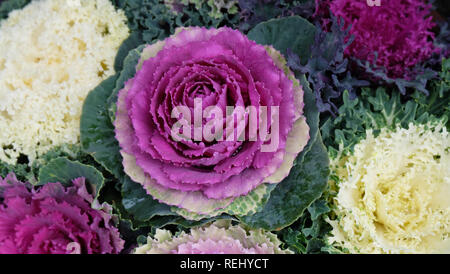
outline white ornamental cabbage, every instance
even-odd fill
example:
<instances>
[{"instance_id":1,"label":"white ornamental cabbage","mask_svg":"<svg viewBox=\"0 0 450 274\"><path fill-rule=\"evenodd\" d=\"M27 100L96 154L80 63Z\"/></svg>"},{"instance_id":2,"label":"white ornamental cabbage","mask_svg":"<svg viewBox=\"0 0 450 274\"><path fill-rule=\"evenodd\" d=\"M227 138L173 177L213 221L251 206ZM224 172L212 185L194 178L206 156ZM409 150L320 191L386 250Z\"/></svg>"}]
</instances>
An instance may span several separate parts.
<instances>
[{"instance_id":1,"label":"white ornamental cabbage","mask_svg":"<svg viewBox=\"0 0 450 274\"><path fill-rule=\"evenodd\" d=\"M88 93L106 78L114 74L113 63L119 47L129 33L124 12L116 10L108 0L44 0L33 1L22 9L10 12L9 17L0 23L0 161L14 165L21 154L27 156L32 161L53 147L67 143L74 144L79 141L79 123L83 102Z\"/></svg>"}]
</instances>

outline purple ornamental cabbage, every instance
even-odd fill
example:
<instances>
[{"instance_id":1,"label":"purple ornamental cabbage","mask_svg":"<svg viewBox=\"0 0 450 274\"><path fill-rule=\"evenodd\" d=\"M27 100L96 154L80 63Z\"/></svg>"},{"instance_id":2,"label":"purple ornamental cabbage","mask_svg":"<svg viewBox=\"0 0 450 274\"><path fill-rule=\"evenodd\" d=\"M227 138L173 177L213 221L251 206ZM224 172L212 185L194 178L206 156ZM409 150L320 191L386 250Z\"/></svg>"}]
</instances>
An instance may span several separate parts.
<instances>
[{"instance_id":1,"label":"purple ornamental cabbage","mask_svg":"<svg viewBox=\"0 0 450 274\"><path fill-rule=\"evenodd\" d=\"M135 250L135 254L292 254L293 252L288 249L284 250L280 248L281 243L275 234L260 229L254 230L248 229L240 225L232 226L230 222L222 220L204 227L192 228L189 234L183 232L177 236L173 236L170 231L158 229L154 237L148 237L147 243L139 247Z\"/></svg>"},{"instance_id":2,"label":"purple ornamental cabbage","mask_svg":"<svg viewBox=\"0 0 450 274\"><path fill-rule=\"evenodd\" d=\"M59 183L49 183L38 189L33 189L30 184L18 181L14 174L10 174L4 179L0 178L0 254L68 254L83 253L87 254L118 253L123 249L124 242L120 237L118 229L113 226L113 220L110 213L112 210L107 204L101 205L88 193L84 177L73 180L73 186L65 188ZM91 203L96 209L92 209Z\"/></svg>"},{"instance_id":3,"label":"purple ornamental cabbage","mask_svg":"<svg viewBox=\"0 0 450 274\"><path fill-rule=\"evenodd\" d=\"M434 35L432 31L433 25L431 14L431 4L427 4L422 0L380 0L380 6L369 6L367 0L328 0L322 1L316 0L316 17L322 17L325 26L328 22L329 10L336 16L344 19L347 25L351 25L350 33L356 39L346 49L345 54L349 57L353 57L373 63L375 56L375 51L378 55L376 65L385 68L388 76L392 78L401 78L410 79L415 76L411 71L416 65L429 58L435 52L439 50L433 46ZM376 1L369 1L371 3Z\"/></svg>"},{"instance_id":4,"label":"purple ornamental cabbage","mask_svg":"<svg viewBox=\"0 0 450 274\"><path fill-rule=\"evenodd\" d=\"M279 52L270 46L265 47L257 44L238 31L229 28L211 29L193 27L185 29L178 29L175 35L144 48L135 77L127 81L124 88L119 92L115 124L116 137L120 144L125 172L136 182L141 183L149 195L161 202L173 206L173 210L191 219L217 215L224 212L243 216L254 211L266 193L266 185L279 183L288 175L298 153L302 151L309 138L309 128L303 115L303 90ZM227 140L223 130L223 141L200 139L174 139L171 134L173 126L180 121L172 117L175 107L187 107L191 117L195 116L195 99L201 99L202 104L200 110L206 111L208 107L218 106L226 115L226 107L267 106L268 118L275 112L273 106L279 107L279 131L272 127L269 119L259 117L260 124L265 124L279 139L278 145L273 151L263 152L262 145L267 143L260 138L251 142L247 130L245 140ZM200 129L213 118L206 116L200 122ZM245 115L246 126L259 126ZM191 129L193 133L199 126L194 124ZM189 119L182 115L182 119L189 124ZM222 117L225 125L226 117Z\"/></svg>"}]
</instances>

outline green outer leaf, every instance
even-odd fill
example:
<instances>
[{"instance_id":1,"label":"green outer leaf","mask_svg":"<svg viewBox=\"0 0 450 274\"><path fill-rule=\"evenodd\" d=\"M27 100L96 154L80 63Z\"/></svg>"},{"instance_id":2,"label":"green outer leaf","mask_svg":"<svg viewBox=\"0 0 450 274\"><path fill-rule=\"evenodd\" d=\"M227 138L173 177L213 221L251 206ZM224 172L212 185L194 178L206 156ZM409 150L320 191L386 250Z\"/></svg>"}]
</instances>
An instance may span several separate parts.
<instances>
[{"instance_id":1,"label":"green outer leaf","mask_svg":"<svg viewBox=\"0 0 450 274\"><path fill-rule=\"evenodd\" d=\"M82 177L86 178L87 182L92 186L95 199L96 197L97 199L104 184L104 178L101 172L91 166L85 165L77 161L71 161L65 157L61 157L54 159L40 169L38 179L39 183L36 185L43 185L47 183L54 183L58 182L66 186L72 185L72 180Z\"/></svg>"},{"instance_id":2,"label":"green outer leaf","mask_svg":"<svg viewBox=\"0 0 450 274\"><path fill-rule=\"evenodd\" d=\"M130 51L123 61L123 68L118 77L116 81L115 87L110 96L107 100L107 104L111 123L115 122L115 115L117 107L116 102L117 104L118 95L119 91L123 88L126 82L127 81L135 76L136 72L136 67L140 59L142 51L147 45L140 45Z\"/></svg>"},{"instance_id":3,"label":"green outer leaf","mask_svg":"<svg viewBox=\"0 0 450 274\"><path fill-rule=\"evenodd\" d=\"M287 177L271 192L269 200L262 210L256 214L243 217L240 217L241 221L252 227L270 230L278 230L288 226L295 222L311 204L321 196L327 185L329 172L329 162L328 155L318 131L319 121L319 114L314 99L314 97L307 85L306 78L300 77L305 93L305 114L310 130L310 134L311 138L305 148L296 159L296 163Z\"/></svg>"},{"instance_id":4,"label":"green outer leaf","mask_svg":"<svg viewBox=\"0 0 450 274\"><path fill-rule=\"evenodd\" d=\"M252 227L263 228L269 230L278 230L290 225L297 220L310 205L321 196L327 185L329 172L329 162L327 153L319 133L319 115L314 96L305 75L297 75L305 93L304 97L305 103L304 115L310 128L310 139L308 144L296 159L295 164L290 173L271 193L268 201L260 212L253 215L239 217L242 221ZM316 28L306 20L297 16L275 19L259 24L248 33L249 38L260 44L271 45L285 55L288 48L300 56L302 61L306 61L310 54L310 49L315 36Z\"/></svg>"},{"instance_id":5,"label":"green outer leaf","mask_svg":"<svg viewBox=\"0 0 450 274\"><path fill-rule=\"evenodd\" d=\"M95 160L99 163L107 170L117 178L120 179L124 176L122 169L122 158L119 152L119 145L115 138L114 126L112 125L107 108L107 100L115 87L116 80L119 76L115 75L107 79L89 93L84 103L83 108L80 125L81 135L81 143L84 151L92 155Z\"/></svg>"},{"instance_id":6,"label":"green outer leaf","mask_svg":"<svg viewBox=\"0 0 450 274\"><path fill-rule=\"evenodd\" d=\"M123 172L122 159L119 150L119 145L115 138L114 126L113 126L108 108L108 99L116 88L120 83L121 76L116 75L109 78L104 81L88 95L84 104L81 120L81 142L84 150L93 156L95 160L118 179L122 184L122 201L113 204L122 217L131 220L134 227L141 227L148 226L147 222L157 216L175 215L168 206L159 203L150 196L146 194L142 186L131 181ZM161 219L157 218L157 222L162 225L166 223L166 219ZM126 79L126 69L124 69L122 79ZM173 222L173 218L167 220ZM127 212L120 212L124 210Z\"/></svg>"},{"instance_id":7,"label":"green outer leaf","mask_svg":"<svg viewBox=\"0 0 450 274\"><path fill-rule=\"evenodd\" d=\"M155 200L149 195L146 192L140 184L133 182L127 175L122 186L122 196L123 194L122 204L125 210L126 210L137 220L141 222L145 222L156 216L164 216L173 215L178 216L177 214L173 213L168 205L162 204Z\"/></svg>"},{"instance_id":8,"label":"green outer leaf","mask_svg":"<svg viewBox=\"0 0 450 274\"><path fill-rule=\"evenodd\" d=\"M305 105L304 112L304 116L306 117L306 121L310 128L310 139L307 145L299 156L297 157L296 162L298 164L302 162L305 154L308 153L312 146L311 146L313 142L317 137L319 133L319 114L315 99L312 91L307 80L305 75L301 75L299 78L301 84L304 91L304 101Z\"/></svg>"},{"instance_id":9,"label":"green outer leaf","mask_svg":"<svg viewBox=\"0 0 450 274\"><path fill-rule=\"evenodd\" d=\"M148 224L153 227L155 228L159 228L163 227L167 225L178 225L185 228L189 228L201 226L209 223L218 220L228 219L236 221L237 220L233 217L228 215L222 215L211 218L208 218L197 221L193 221L182 218L184 217L178 216L160 216L162 217L152 219Z\"/></svg>"},{"instance_id":10,"label":"green outer leaf","mask_svg":"<svg viewBox=\"0 0 450 274\"><path fill-rule=\"evenodd\" d=\"M144 43L140 33L135 31L130 34L128 38L124 41L120 47L116 56L114 64L114 68L116 72L122 71L122 70L124 66L124 61L127 56L128 56L130 51L135 48Z\"/></svg>"},{"instance_id":11,"label":"green outer leaf","mask_svg":"<svg viewBox=\"0 0 450 274\"><path fill-rule=\"evenodd\" d=\"M269 199L271 191L275 188L275 184L262 184L253 190L247 195L236 198L230 205L223 209L215 211L213 215L203 215L187 211L187 210L175 207L172 207L171 210L186 218L190 220L200 220L204 218L209 218L218 216L223 214L236 215L250 215L259 212Z\"/></svg>"},{"instance_id":12,"label":"green outer leaf","mask_svg":"<svg viewBox=\"0 0 450 274\"><path fill-rule=\"evenodd\" d=\"M248 33L248 37L259 44L266 45L271 45L278 50L286 57L288 48L299 56L302 64L305 64L311 53L311 46L313 43L316 31L316 27L303 18L298 16L291 16L278 19L274 19L261 23L256 26Z\"/></svg>"},{"instance_id":13,"label":"green outer leaf","mask_svg":"<svg viewBox=\"0 0 450 274\"><path fill-rule=\"evenodd\" d=\"M230 206L226 208L225 213L232 215L238 215L242 212L245 212L245 215L249 215L254 214L258 212L262 209L262 206L266 204L270 196L270 194L276 185L272 184L263 184L258 187L245 196L241 196L236 199Z\"/></svg>"},{"instance_id":14,"label":"green outer leaf","mask_svg":"<svg viewBox=\"0 0 450 274\"><path fill-rule=\"evenodd\" d=\"M243 217L239 218L245 223L252 227L259 228L263 228L267 230L279 230L288 226L295 222L312 203L321 196L327 185L329 172L329 161L327 152L321 140L320 134L312 145L310 151L304 155L304 159L302 163L295 166L287 178L283 180L271 194L270 199L261 211L253 215Z\"/></svg>"}]
</instances>

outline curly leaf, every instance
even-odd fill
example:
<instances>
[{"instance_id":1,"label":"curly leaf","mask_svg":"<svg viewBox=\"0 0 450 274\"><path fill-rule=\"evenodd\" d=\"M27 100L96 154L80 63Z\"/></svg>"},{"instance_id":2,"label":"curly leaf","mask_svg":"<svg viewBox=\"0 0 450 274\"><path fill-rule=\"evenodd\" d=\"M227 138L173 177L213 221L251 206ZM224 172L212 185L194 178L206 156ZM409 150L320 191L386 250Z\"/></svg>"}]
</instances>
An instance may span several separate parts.
<instances>
[{"instance_id":1,"label":"curly leaf","mask_svg":"<svg viewBox=\"0 0 450 274\"><path fill-rule=\"evenodd\" d=\"M388 128L393 129L399 124L403 127L407 127L409 123L418 123L423 124L428 122L435 123L442 121L448 125L448 117L450 113L450 97L445 95L441 97L438 90L432 92L428 97L417 90L413 95L413 99L403 103L401 96L398 92L388 93L384 88L380 87L374 91L367 88L361 90L361 97L351 100L348 91L344 92L343 99L343 104L339 110L339 116L333 119L329 119L322 125L321 130L324 139L324 143L328 146L332 157L336 156L337 151L342 144L345 153L353 150L353 146L365 137L366 129L372 129L376 135L383 128Z\"/></svg>"}]
</instances>

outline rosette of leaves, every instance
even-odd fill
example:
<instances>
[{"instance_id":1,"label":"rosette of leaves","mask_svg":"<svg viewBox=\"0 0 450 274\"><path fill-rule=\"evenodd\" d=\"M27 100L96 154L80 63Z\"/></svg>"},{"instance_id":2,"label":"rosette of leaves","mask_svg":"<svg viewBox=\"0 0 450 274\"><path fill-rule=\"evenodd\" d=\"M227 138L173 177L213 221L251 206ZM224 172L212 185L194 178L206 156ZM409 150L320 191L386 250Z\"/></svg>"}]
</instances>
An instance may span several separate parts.
<instances>
[{"instance_id":1,"label":"rosette of leaves","mask_svg":"<svg viewBox=\"0 0 450 274\"><path fill-rule=\"evenodd\" d=\"M37 183L22 182L16 178L14 173L8 174L3 181L0 177L0 190L2 205L2 216L4 228L20 226L20 231L13 229L4 229L2 233L2 246L0 253L27 253L31 254L52 253L119 253L123 248L124 242L120 237L117 227L118 219L113 213L111 206L107 203L101 202L99 197L105 181L103 174L91 166L85 165L77 161L72 161L64 157L53 159L40 169Z\"/></svg>"},{"instance_id":2,"label":"rosette of leaves","mask_svg":"<svg viewBox=\"0 0 450 274\"><path fill-rule=\"evenodd\" d=\"M443 19L440 13L446 13L439 1L413 1L409 4L402 1L390 1L387 10L392 10L392 20L385 20L389 15L378 13L379 9L367 7L365 1L337 1L333 2L328 0L316 0L317 9L313 17L313 21L320 21L323 29L335 33L332 26L335 15L344 20L341 16L345 17L345 25L355 37L345 36L345 41L354 39L357 40L347 45L345 53L349 61L348 70L361 79L368 80L372 86L385 86L398 88L402 95L411 94L418 90L425 94L429 94L428 84L431 80L436 79L442 58L447 57L449 52L448 47L448 20ZM384 24L387 29L392 26L393 30L404 31L411 27L417 27L418 29L409 34L396 33L397 37L381 28L371 28L363 29L368 26ZM397 62L397 72L393 74L393 66L387 64L385 60L407 53L409 49L416 50L416 53L407 54ZM383 36L386 41L376 46L371 45L373 37ZM416 35L425 35L425 38L409 37L412 39L398 40L402 35L411 36ZM406 58L410 58L416 62L412 65L405 66ZM359 52L370 55L366 58L356 57ZM417 51L428 52L420 57ZM396 20L403 22L398 29ZM406 24L406 20L417 20L412 23ZM360 18L352 23L350 18ZM396 46L389 45L394 41ZM398 50L403 46L405 50ZM402 5L405 10L402 14ZM366 39L368 44L364 45ZM395 6L400 7L395 10ZM362 13L367 13L365 17ZM373 23L379 19L378 23ZM355 28L360 30L355 32ZM379 63L384 63L385 67Z\"/></svg>"},{"instance_id":3,"label":"rosette of leaves","mask_svg":"<svg viewBox=\"0 0 450 274\"><path fill-rule=\"evenodd\" d=\"M193 228L189 231L183 231L174 235L169 231L159 229L145 241L135 250L134 254L292 254L291 250L280 248L281 242L273 233L265 231L262 229L250 229L242 225L232 225L231 221L222 220L205 226Z\"/></svg>"},{"instance_id":4,"label":"rosette of leaves","mask_svg":"<svg viewBox=\"0 0 450 274\"><path fill-rule=\"evenodd\" d=\"M428 97L420 91L416 90L409 99L405 100L395 88L391 89L380 87L376 89L363 88L358 98L351 99L349 91L343 91L343 103L339 110L339 115L335 118L330 117L324 121L321 127L321 131L331 159L335 159L340 155L345 155L352 152L354 146L366 137L366 130L371 129L376 136L383 129L394 130L398 125L407 128L410 123L419 124L433 124L444 123L450 128L448 118L450 114L449 79L449 61L444 59L442 63L442 70L439 74L439 79L431 82L429 86L431 92ZM310 219L306 214L290 228L281 232L281 238L290 248L298 253L313 252L339 253L348 251L335 248L329 244L327 239L332 228L326 220L335 218L333 211L335 205L331 200L338 194L333 182L320 200L316 201L308 210ZM337 176L330 174L330 181L335 182L339 180Z\"/></svg>"},{"instance_id":5,"label":"rosette of leaves","mask_svg":"<svg viewBox=\"0 0 450 274\"><path fill-rule=\"evenodd\" d=\"M229 211L210 219L204 219L197 221L188 221L179 215L184 213L174 209L167 205L159 203L146 193L140 184L135 183L123 172L122 161L118 144L114 136L114 129L113 122L115 117L117 94L127 80L134 76L144 45L130 51L123 63L123 69L116 75L105 81L90 93L84 105L81 126L81 140L84 151L90 154L107 170L116 177L122 193L121 199L115 199L115 206L123 219L128 219L134 228L141 228L150 226L161 227L170 224L189 226L197 225L221 218L238 218L250 227L274 230L283 228L295 222L315 200L321 196L326 187L328 178L328 157L318 129L319 123L319 115L312 92L304 75L297 75L305 92L305 116L310 129L310 141L296 159L290 174L274 188L268 188L257 206L256 210L253 215L242 216L236 211ZM285 55L288 48L292 48L299 55L307 58L310 53L310 44L313 40L315 27L300 17L288 17L263 23L253 29L249 34L249 38L262 45L271 45ZM291 38L293 33L300 33L302 38L292 42ZM236 209L240 209L238 203Z\"/></svg>"},{"instance_id":6,"label":"rosette of leaves","mask_svg":"<svg viewBox=\"0 0 450 274\"><path fill-rule=\"evenodd\" d=\"M321 127L321 132L331 158L335 158L339 152L343 154L351 153L353 146L366 137L366 129L372 129L375 134L379 133L382 128L395 129L398 124L407 129L409 123L423 124L428 123L446 123L448 130L450 126L448 119L450 115L450 100L449 93L450 87L449 60L444 58L438 80L432 81L429 85L431 92L429 97L417 89L409 100L405 100L396 89L392 90L381 87L377 89L363 88L359 97L352 99L348 91L343 92L343 104L339 109L339 114L336 118L328 117ZM337 193L336 188L329 186L320 199L316 200L296 222L277 234L286 246L297 253L341 253L346 251L331 246L327 239L333 227L326 221L330 218L334 219L333 212L335 205L331 202ZM330 180L335 182L338 178L331 174Z\"/></svg>"}]
</instances>

